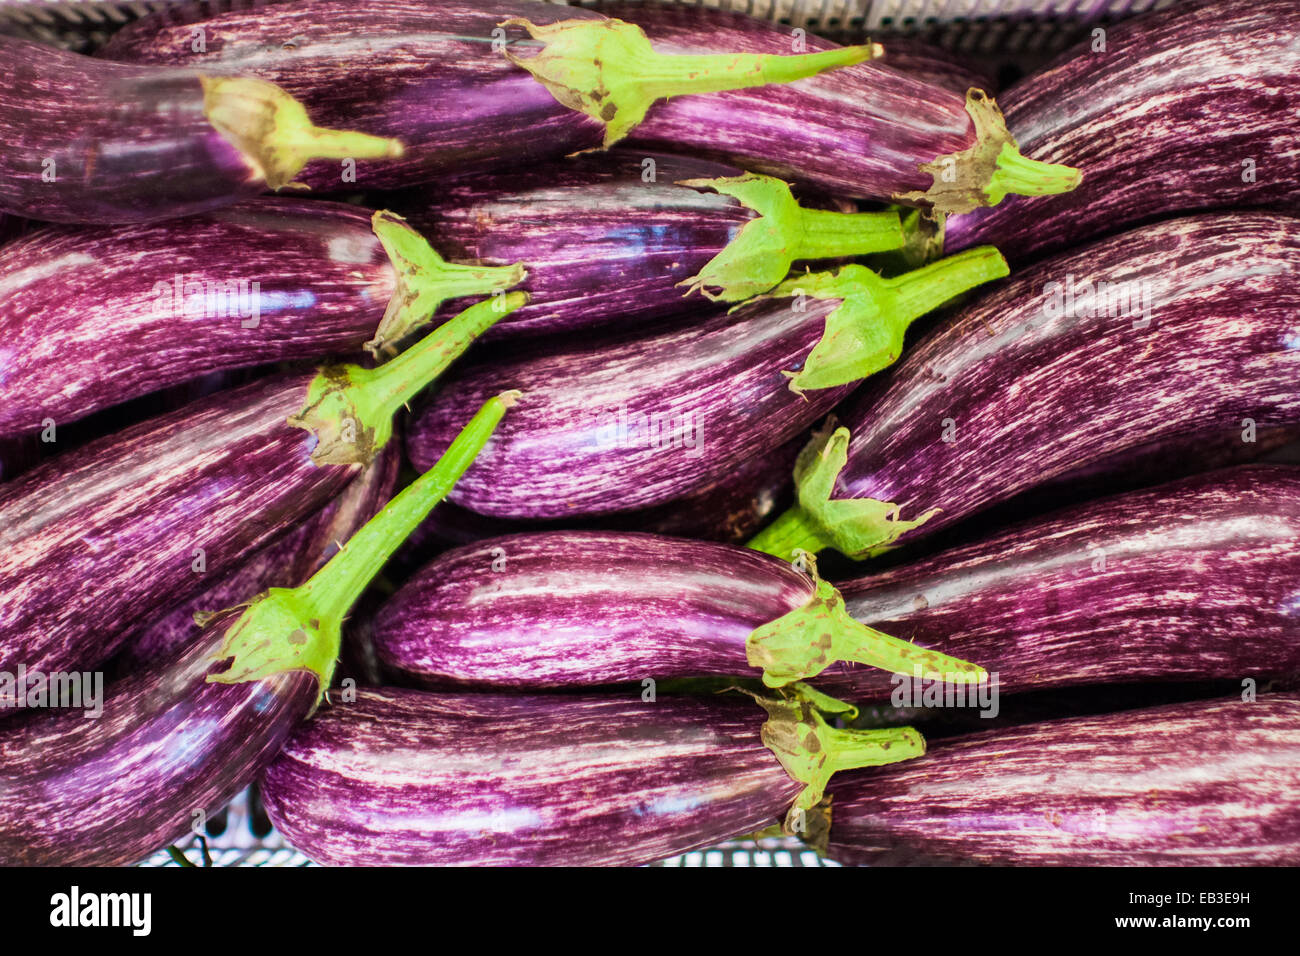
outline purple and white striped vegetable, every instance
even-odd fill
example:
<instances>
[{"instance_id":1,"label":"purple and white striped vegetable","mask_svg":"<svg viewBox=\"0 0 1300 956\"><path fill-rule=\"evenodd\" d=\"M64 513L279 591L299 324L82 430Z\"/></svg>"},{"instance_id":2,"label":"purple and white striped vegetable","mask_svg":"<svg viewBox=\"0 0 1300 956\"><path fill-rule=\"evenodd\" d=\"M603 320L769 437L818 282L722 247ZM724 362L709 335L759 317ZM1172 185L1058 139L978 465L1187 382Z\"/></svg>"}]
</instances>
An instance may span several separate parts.
<instances>
[{"instance_id":1,"label":"purple and white striped vegetable","mask_svg":"<svg viewBox=\"0 0 1300 956\"><path fill-rule=\"evenodd\" d=\"M1051 721L937 741L925 757L889 771L871 770L837 778L833 789L828 856L844 863L902 864L920 862L1031 865L1190 866L1260 865L1275 866L1300 862L1300 695L1277 693L1246 701L1231 698Z\"/></svg>"},{"instance_id":2,"label":"purple and white striped vegetable","mask_svg":"<svg viewBox=\"0 0 1300 956\"><path fill-rule=\"evenodd\" d=\"M845 47L799 56L727 55L726 48L704 37L688 57L659 55L639 29L577 7L499 0L484 4L450 0L315 0L202 17L202 10L147 17L119 32L102 52L117 59L191 67L222 76L235 72L277 82L325 120L336 118L373 134L399 138L406 150L399 161L367 169L356 181L368 188L402 187L435 180L447 174L535 163L618 141L659 98L789 81L867 59L876 51L870 47ZM337 170L312 176L309 169L304 180L314 188L337 188Z\"/></svg>"},{"instance_id":3,"label":"purple and white striped vegetable","mask_svg":"<svg viewBox=\"0 0 1300 956\"><path fill-rule=\"evenodd\" d=\"M61 455L0 488L0 670L14 673L19 664L46 672L94 666L108 658L129 632L205 586L205 575L224 575L248 556L333 499L390 440L393 415L503 313L525 301L524 293L511 293L473 306L394 360L374 370L345 365L273 376L198 402Z\"/></svg>"},{"instance_id":4,"label":"purple and white striped vegetable","mask_svg":"<svg viewBox=\"0 0 1300 956\"><path fill-rule=\"evenodd\" d=\"M772 295L796 297L750 301L734 311L651 336L561 340L518 356L474 363L416 414L407 435L407 450L418 468L427 465L467 406L505 387L526 392L518 408L455 491L454 502L482 514L514 518L576 518L651 507L717 484L741 463L778 449L829 410L858 380L893 362L901 351L904 331L912 320L973 286L1006 275L1005 263L994 249L983 249L952 257L894 279L882 280L862 266L796 277L778 286Z\"/></svg>"},{"instance_id":5,"label":"purple and white striped vegetable","mask_svg":"<svg viewBox=\"0 0 1300 956\"><path fill-rule=\"evenodd\" d=\"M1300 468L1276 465L1234 468L1088 503L1019 525L989 539L840 585L849 613L857 620L925 647L979 661L1006 692L1116 682L1265 678L1300 672ZM891 693L891 680L866 667L837 662L817 678L818 688L853 701L886 699Z\"/></svg>"},{"instance_id":6,"label":"purple and white striped vegetable","mask_svg":"<svg viewBox=\"0 0 1300 956\"><path fill-rule=\"evenodd\" d=\"M130 667L146 665L201 641L204 626L195 620L196 614L206 621L206 614L214 609L242 606L273 587L293 587L307 580L329 561L355 532L378 513L396 489L401 458L399 445L392 441L335 500L239 564L233 571L200 593L183 602L169 605L165 614L137 629L126 641L118 655Z\"/></svg>"},{"instance_id":7,"label":"purple and white striped vegetable","mask_svg":"<svg viewBox=\"0 0 1300 956\"><path fill-rule=\"evenodd\" d=\"M273 588L245 606L218 616L209 637L160 660L148 662L109 689L97 720L82 712L32 712L0 725L0 865L126 865L173 841L244 788L279 751L291 729L312 710L330 683L344 615L398 543L446 493L508 407L510 396L498 396L486 404L451 445L437 467L414 482L348 541L348 546L299 588Z\"/></svg>"},{"instance_id":8,"label":"purple and white striped vegetable","mask_svg":"<svg viewBox=\"0 0 1300 956\"><path fill-rule=\"evenodd\" d=\"M980 668L947 656L929 653L852 620L835 588L774 558L739 547L644 534L607 532L554 532L505 536L448 552L413 576L376 614L371 640L384 665L428 686L461 685L488 688L574 687L686 677L755 676L750 668L759 668L768 687L812 678L836 660L851 660L892 672L984 676Z\"/></svg>"},{"instance_id":9,"label":"purple and white striped vegetable","mask_svg":"<svg viewBox=\"0 0 1300 956\"><path fill-rule=\"evenodd\" d=\"M928 82L918 74L890 66L888 47L883 58L784 86L725 92L707 98L670 100L656 105L628 138L628 147L684 152L705 156L838 195L927 206L941 213L958 213L1001 202L1007 194L1040 196L1070 191L1081 181L1079 169L1030 160L1021 154L995 103L983 90ZM806 49L824 51L837 49L834 42L752 18L712 13L682 4L630 4L619 7L665 52L692 52L703 42L752 53L785 53Z\"/></svg>"},{"instance_id":10,"label":"purple and white striped vegetable","mask_svg":"<svg viewBox=\"0 0 1300 956\"><path fill-rule=\"evenodd\" d=\"M191 71L110 62L0 35L0 74L5 77L5 95L0 101L0 210L39 220L80 223L121 223L166 218L213 209L266 189L289 186L308 163L340 182L338 167L312 160L389 158L402 153L397 140L314 126L300 102L272 83L244 76L215 77Z\"/></svg>"},{"instance_id":11,"label":"purple and white striped vegetable","mask_svg":"<svg viewBox=\"0 0 1300 956\"><path fill-rule=\"evenodd\" d=\"M1152 445L1178 455L1233 433L1249 444L1259 431L1300 426L1300 329L1300 219L1261 213L1196 216L1147 226L1040 263L972 303L920 342L891 374L840 411L844 427L816 439L795 471L799 503L753 540L750 545L781 556L832 546L851 556L864 557L895 541L912 542L1033 488L1082 472L1120 471Z\"/></svg>"},{"instance_id":12,"label":"purple and white striped vegetable","mask_svg":"<svg viewBox=\"0 0 1300 956\"><path fill-rule=\"evenodd\" d=\"M944 244L949 251L992 241L1017 264L1156 217L1216 208L1264 206L1296 210L1300 205L1300 57L1293 38L1300 33L1300 7L1290 0L1182 0L1171 7L1107 28L1103 51L1090 39L1064 54L1049 68L1027 78L1003 94L1007 123L1028 156L1079 166L1089 173L1081 188L1053 203L1032 204L1013 198L998 208L947 219Z\"/></svg>"},{"instance_id":13,"label":"purple and white striped vegetable","mask_svg":"<svg viewBox=\"0 0 1300 956\"><path fill-rule=\"evenodd\" d=\"M700 301L687 293L697 291L719 301L736 302L767 292L787 277L793 261L843 258L900 248L904 240L896 212L854 213L798 206L785 183L706 161L614 151L514 172L456 179L396 201L395 206L445 254L454 258L501 265L518 261L527 264L530 304L493 329L491 335L565 332L613 324L629 327L690 312Z\"/></svg>"},{"instance_id":14,"label":"purple and white striped vegetable","mask_svg":"<svg viewBox=\"0 0 1300 956\"><path fill-rule=\"evenodd\" d=\"M221 369L358 352L382 327L388 340L400 340L425 324L444 300L502 290L524 278L523 268L449 265L397 216L336 203L265 198L204 215L160 223L112 227L48 227L0 248L0 375L5 400L0 408L0 436L38 429L47 418L61 424L113 404Z\"/></svg>"},{"instance_id":15,"label":"purple and white striped vegetable","mask_svg":"<svg viewBox=\"0 0 1300 956\"><path fill-rule=\"evenodd\" d=\"M727 697L660 696L644 701L639 693L561 696L442 694L392 688L358 690L355 700L326 708L294 735L260 780L269 818L290 843L318 862L337 865L635 865L701 847L770 826L795 801L787 822L797 827L834 770L904 760L924 753L924 740L911 728L859 731L831 729L817 709L800 699L762 701L770 716L764 725L755 703Z\"/></svg>"}]
</instances>

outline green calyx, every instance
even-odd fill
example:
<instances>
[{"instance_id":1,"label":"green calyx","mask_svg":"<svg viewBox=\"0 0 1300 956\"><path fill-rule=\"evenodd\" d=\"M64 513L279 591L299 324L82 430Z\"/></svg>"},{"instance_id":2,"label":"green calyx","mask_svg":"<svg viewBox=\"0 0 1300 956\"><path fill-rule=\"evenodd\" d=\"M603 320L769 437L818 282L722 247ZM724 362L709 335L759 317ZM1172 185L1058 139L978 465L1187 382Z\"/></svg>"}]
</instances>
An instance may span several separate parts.
<instances>
[{"instance_id":1,"label":"green calyx","mask_svg":"<svg viewBox=\"0 0 1300 956\"><path fill-rule=\"evenodd\" d=\"M888 367L901 355L905 334L912 321L976 286L1010 274L1006 261L993 246L972 249L892 278L883 278L862 265L847 265L836 273L824 272L791 277L771 290L769 297L791 296L841 300L839 305L826 317L826 331L798 372L787 372L790 388L797 393L852 383Z\"/></svg>"},{"instance_id":2,"label":"green calyx","mask_svg":"<svg viewBox=\"0 0 1300 956\"><path fill-rule=\"evenodd\" d=\"M503 54L513 63L529 71L563 105L605 123L604 147L609 147L627 135L643 119L650 106L659 99L688 94L716 92L794 81L833 69L864 62L883 53L878 45L844 47L816 53L791 55L753 54L682 55L658 53L641 28L618 19L561 21L540 26L520 17L505 20L500 26L523 26L531 37L544 43L542 51L524 58L507 48Z\"/></svg>"},{"instance_id":3,"label":"green calyx","mask_svg":"<svg viewBox=\"0 0 1300 956\"><path fill-rule=\"evenodd\" d=\"M204 98L204 112L212 126L243 155L251 167L254 177L263 179L270 188L306 188L292 180L308 162L320 159L384 159L401 157L404 148L399 140L352 131L334 130L315 126L308 117L304 106L276 84L249 77L199 77Z\"/></svg>"},{"instance_id":4,"label":"green calyx","mask_svg":"<svg viewBox=\"0 0 1300 956\"><path fill-rule=\"evenodd\" d=\"M392 416L445 370L479 336L501 318L525 304L529 298L522 291L495 295L474 305L446 322L402 354L373 370L352 364L322 368L309 387L307 405L287 422L312 432L317 440L311 456L316 464L368 464L392 437Z\"/></svg>"},{"instance_id":5,"label":"green calyx","mask_svg":"<svg viewBox=\"0 0 1300 956\"><path fill-rule=\"evenodd\" d=\"M777 687L816 676L833 663L847 661L879 668L888 672L923 676L927 679L957 682L980 681L987 675L983 668L951 656L922 648L869 627L851 618L839 590L818 576L811 555L804 555L814 580L814 594L806 604L753 631L746 642L748 664L763 670L763 683L769 687Z\"/></svg>"},{"instance_id":6,"label":"green calyx","mask_svg":"<svg viewBox=\"0 0 1300 956\"><path fill-rule=\"evenodd\" d=\"M843 714L849 720L857 715L854 708L802 684L794 684L782 689L780 697L773 698L751 695L769 714L761 730L762 742L776 757L790 777L805 786L787 813L785 827L786 833L808 833L807 814L822 802L826 786L834 772L894 763L920 756L925 753L925 740L915 729L908 727L861 730L831 727L825 716Z\"/></svg>"},{"instance_id":7,"label":"green calyx","mask_svg":"<svg viewBox=\"0 0 1300 956\"><path fill-rule=\"evenodd\" d=\"M288 672L309 672L317 676L321 699L330 684L339 654L343 619L362 592L400 545L447 494L476 458L509 408L518 398L518 392L506 392L489 400L459 434L436 464L390 501L383 510L358 531L337 554L306 583L295 589L274 588L255 599L226 630L215 660L230 662L226 670L208 676L207 681L231 684L262 679ZM225 615L195 615L200 624Z\"/></svg>"},{"instance_id":8,"label":"green calyx","mask_svg":"<svg viewBox=\"0 0 1300 956\"><path fill-rule=\"evenodd\" d=\"M740 177L686 180L678 184L697 189L709 189L734 198L760 215L745 225L732 243L705 265L698 274L678 284L688 286L687 294L697 291L713 301L740 302L771 289L787 276L793 261L850 257L901 248L906 241L897 212L847 213L803 208L795 200L787 183L765 175L747 174Z\"/></svg>"},{"instance_id":9,"label":"green calyx","mask_svg":"<svg viewBox=\"0 0 1300 956\"><path fill-rule=\"evenodd\" d=\"M372 228L389 257L396 274L396 287L375 336L365 347L374 355L392 351L394 346L416 330L425 326L443 303L452 299L487 295L513 287L525 279L527 274L521 263L497 267L448 263L431 247L425 238L409 226L403 218L391 212L380 210L372 216Z\"/></svg>"},{"instance_id":10,"label":"green calyx","mask_svg":"<svg viewBox=\"0 0 1300 956\"><path fill-rule=\"evenodd\" d=\"M800 454L795 464L796 504L748 542L748 547L792 561L798 551L815 552L831 546L850 558L862 559L881 553L903 534L923 524L941 510L934 508L911 520L902 520L898 504L868 498L832 499L837 478L847 462L850 434L847 428L835 428L832 421L812 439Z\"/></svg>"},{"instance_id":11,"label":"green calyx","mask_svg":"<svg viewBox=\"0 0 1300 956\"><path fill-rule=\"evenodd\" d=\"M982 90L972 89L967 92L966 109L972 121L975 143L968 149L940 156L918 168L933 177L933 184L926 191L913 191L894 196L895 200L909 205L923 203L937 214L963 214L980 207L997 205L1009 194L1036 196L1064 193L1075 189L1082 180L1082 172L1074 167L1031 160L1020 154L1018 145L1007 129L1001 112L992 98Z\"/></svg>"}]
</instances>

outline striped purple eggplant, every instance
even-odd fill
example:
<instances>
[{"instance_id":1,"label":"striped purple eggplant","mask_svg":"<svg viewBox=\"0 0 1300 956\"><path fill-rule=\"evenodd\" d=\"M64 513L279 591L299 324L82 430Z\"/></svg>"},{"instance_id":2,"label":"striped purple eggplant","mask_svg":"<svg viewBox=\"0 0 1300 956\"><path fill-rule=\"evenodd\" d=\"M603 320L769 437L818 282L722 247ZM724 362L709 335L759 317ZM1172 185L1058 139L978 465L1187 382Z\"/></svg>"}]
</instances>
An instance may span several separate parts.
<instances>
[{"instance_id":1,"label":"striped purple eggplant","mask_svg":"<svg viewBox=\"0 0 1300 956\"><path fill-rule=\"evenodd\" d=\"M125 865L180 837L248 785L280 749L291 729L313 709L330 683L345 614L399 542L445 494L505 412L510 396L491 399L465 428L436 467L418 479L351 538L346 548L298 588L276 588L218 616L209 636L160 660L146 662L96 700L100 713L31 711L0 726L0 865Z\"/></svg>"},{"instance_id":2,"label":"striped purple eggplant","mask_svg":"<svg viewBox=\"0 0 1300 956\"><path fill-rule=\"evenodd\" d=\"M448 552L413 576L376 614L371 639L381 662L395 673L428 686L462 685L483 688L534 689L694 677L754 677L758 668L769 687L814 677L836 660L850 660L896 672L983 677L982 669L945 655L931 654L853 621L834 587L773 558L739 547L644 534L605 532L550 532L499 537Z\"/></svg>"},{"instance_id":3,"label":"striped purple eggplant","mask_svg":"<svg viewBox=\"0 0 1300 956\"><path fill-rule=\"evenodd\" d=\"M407 436L408 454L420 468L471 406L504 387L526 392L518 408L458 487L452 501L486 515L521 519L578 518L653 507L716 485L742 463L780 448L830 409L860 379L893 362L901 351L904 331L912 320L969 288L1006 275L1005 263L994 249L973 250L886 281L861 266L801 276L781 284L770 298L654 335L567 339L547 343L525 353L474 363L415 414Z\"/></svg>"},{"instance_id":4,"label":"striped purple eggplant","mask_svg":"<svg viewBox=\"0 0 1300 956\"><path fill-rule=\"evenodd\" d=\"M901 864L922 862L1028 865L1193 866L1257 865L1274 866L1300 864L1300 695L1293 693L1181 703L1163 707L1044 722L935 742L926 757L889 770L868 770L838 778L831 792L829 857L845 863Z\"/></svg>"},{"instance_id":5,"label":"striped purple eggplant","mask_svg":"<svg viewBox=\"0 0 1300 956\"><path fill-rule=\"evenodd\" d=\"M46 672L97 665L108 658L130 632L195 593L279 535L332 500L390 440L393 415L503 313L525 301L520 292L474 305L394 360L375 370L346 365L275 375L195 403L57 457L0 487L0 670L14 672L19 664Z\"/></svg>"},{"instance_id":6,"label":"striped purple eggplant","mask_svg":"<svg viewBox=\"0 0 1300 956\"><path fill-rule=\"evenodd\" d=\"M844 258L902 247L903 236L896 212L856 213L798 206L784 183L706 161L617 150L519 171L456 179L397 201L394 205L448 257L492 264L526 263L530 304L493 329L491 335L567 332L615 323L625 327L678 316L699 306L694 290L720 301L737 302L768 291L786 278L793 261Z\"/></svg>"},{"instance_id":7,"label":"striped purple eggplant","mask_svg":"<svg viewBox=\"0 0 1300 956\"><path fill-rule=\"evenodd\" d=\"M900 69L890 66L888 43L883 58L784 86L725 92L707 98L675 99L657 105L628 139L628 147L694 153L838 195L926 206L940 213L958 213L1001 202L1006 195L1042 196L1074 190L1082 175L1079 169L1035 161L1022 156L995 103L981 88L954 89L951 79L937 85L908 70L905 55ZM667 53L694 51L702 41L754 54L836 49L835 43L758 19L703 10L683 4L622 4L618 9L643 28L657 47Z\"/></svg>"},{"instance_id":8,"label":"striped purple eggplant","mask_svg":"<svg viewBox=\"0 0 1300 956\"><path fill-rule=\"evenodd\" d=\"M593 530L634 531L734 544L743 543L791 502L793 491L791 471L804 442L801 436L772 453L745 460L715 485L655 507L635 511L615 513L587 521L553 519L548 521L524 522L488 517L450 503L438 508L411 537L398 556L402 566L415 569L447 549L509 534L562 530Z\"/></svg>"},{"instance_id":9,"label":"striped purple eggplant","mask_svg":"<svg viewBox=\"0 0 1300 956\"><path fill-rule=\"evenodd\" d=\"M1300 467L1264 465L1230 469L1088 503L1022 524L986 540L840 585L849 613L859 621L938 651L980 661L1004 692L1117 682L1262 678L1300 672ZM837 662L817 677L817 687L849 700L880 700L910 688L867 667Z\"/></svg>"},{"instance_id":10,"label":"striped purple eggplant","mask_svg":"<svg viewBox=\"0 0 1300 956\"><path fill-rule=\"evenodd\" d=\"M750 545L782 556L832 546L850 556L865 557L895 541L913 542L1037 487L1079 474L1121 473L1150 447L1193 458L1201 443L1219 444L1232 435L1249 445L1264 431L1300 426L1300 332L1295 317L1300 305L1300 218L1260 213L1195 216L1144 227L1040 263L974 302L923 339L892 373L841 410L843 427L819 436L796 469L799 503L756 537Z\"/></svg>"},{"instance_id":11,"label":"striped purple eggplant","mask_svg":"<svg viewBox=\"0 0 1300 956\"><path fill-rule=\"evenodd\" d=\"M260 780L269 818L290 843L316 861L336 865L635 865L740 836L775 823L793 801L810 809L825 780L804 786L809 755L826 767L905 760L924 751L924 742L912 728L866 731L835 730L804 703L765 701L770 717L737 695L696 698L664 695L644 701L639 690L622 694L559 696L440 694L392 688L357 691L355 701L338 703L320 713L294 735Z\"/></svg>"},{"instance_id":12,"label":"striped purple eggplant","mask_svg":"<svg viewBox=\"0 0 1300 956\"><path fill-rule=\"evenodd\" d=\"M314 0L203 17L200 10L147 17L119 32L101 53L117 59L196 68L218 75L247 74L281 85L324 121L335 118L376 135L400 139L406 151L398 162L370 168L356 181L370 188L393 188L437 180L441 175L539 162L618 141L660 97L789 81L870 58L873 47L838 48L800 56L726 56L726 46L706 42L689 52L711 56L675 57L659 56L639 29L580 8L498 0L486 4L449 0ZM303 181L315 188L338 187L337 169L327 175L307 170Z\"/></svg>"},{"instance_id":13,"label":"striped purple eggplant","mask_svg":"<svg viewBox=\"0 0 1300 956\"><path fill-rule=\"evenodd\" d=\"M981 210L946 221L944 245L951 250L993 241L1017 263L1158 217L1216 208L1263 206L1300 209L1300 56L1293 39L1300 31L1300 7L1287 0L1182 0L1168 8L1105 29L1104 50L1093 37L1004 93L1007 123L1027 155L1046 161L1070 163L1088 171L1082 187L1052 203L1033 204L1014 198L995 210Z\"/></svg>"},{"instance_id":14,"label":"striped purple eggplant","mask_svg":"<svg viewBox=\"0 0 1300 956\"><path fill-rule=\"evenodd\" d=\"M5 96L0 101L0 209L28 218L71 223L125 223L172 217L218 208L247 195L291 185L308 163L337 183L342 179L337 165L313 160L390 158L402 152L397 140L314 126L300 102L272 83L245 76L216 77L187 70L109 62L0 35L0 75L5 76Z\"/></svg>"},{"instance_id":15,"label":"striped purple eggplant","mask_svg":"<svg viewBox=\"0 0 1300 956\"><path fill-rule=\"evenodd\" d=\"M336 203L266 197L204 215L159 223L111 227L48 227L0 248L0 375L5 400L0 408L0 436L38 429L47 419L62 424L100 409L219 369L355 353L383 328L386 341L399 341L426 323L444 300L494 292L519 282L525 271L508 263L499 268L449 265L397 216Z\"/></svg>"},{"instance_id":16,"label":"striped purple eggplant","mask_svg":"<svg viewBox=\"0 0 1300 956\"><path fill-rule=\"evenodd\" d=\"M391 442L334 501L254 554L209 587L185 601L168 606L166 613L132 633L118 654L127 667L146 665L202 641L203 626L194 619L197 613L203 621L208 611L245 605L272 587L292 587L307 580L338 552L342 544L374 516L395 493L401 459L399 445Z\"/></svg>"}]
</instances>

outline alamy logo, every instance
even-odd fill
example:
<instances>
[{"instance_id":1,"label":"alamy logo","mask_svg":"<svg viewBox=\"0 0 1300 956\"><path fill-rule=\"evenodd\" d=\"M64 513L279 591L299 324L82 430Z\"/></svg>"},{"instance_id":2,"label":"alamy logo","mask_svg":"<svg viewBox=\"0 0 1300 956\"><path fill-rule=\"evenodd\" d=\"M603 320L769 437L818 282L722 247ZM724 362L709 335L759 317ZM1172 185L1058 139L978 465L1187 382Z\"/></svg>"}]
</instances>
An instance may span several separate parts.
<instances>
[{"instance_id":1,"label":"alamy logo","mask_svg":"<svg viewBox=\"0 0 1300 956\"><path fill-rule=\"evenodd\" d=\"M1135 330L1150 326L1154 296L1150 280L1088 281L1077 282L1071 273L1064 282L1056 281L1048 282L1044 287L1043 313L1048 319L1067 318L1132 318Z\"/></svg>"},{"instance_id":2,"label":"alamy logo","mask_svg":"<svg viewBox=\"0 0 1300 956\"><path fill-rule=\"evenodd\" d=\"M261 321L260 281L187 278L177 273L171 283L159 279L153 287L155 313L174 317L239 318L243 328L257 328Z\"/></svg>"},{"instance_id":3,"label":"alamy logo","mask_svg":"<svg viewBox=\"0 0 1300 956\"><path fill-rule=\"evenodd\" d=\"M148 936L151 931L151 893L81 893L78 886L73 885L68 893L56 893L51 898L50 925L56 927L130 927L134 936Z\"/></svg>"},{"instance_id":4,"label":"alamy logo","mask_svg":"<svg viewBox=\"0 0 1300 956\"><path fill-rule=\"evenodd\" d=\"M48 675L39 670L28 670L24 664L19 664L16 674L0 670L0 708L83 708L87 718L99 718L103 712L103 688L104 678L102 672L53 672Z\"/></svg>"},{"instance_id":5,"label":"alamy logo","mask_svg":"<svg viewBox=\"0 0 1300 956\"><path fill-rule=\"evenodd\" d=\"M629 449L684 449L688 457L697 457L703 453L701 429L692 412L673 413L667 412L646 413L629 410L625 405L601 413L592 446L598 449L624 448Z\"/></svg>"},{"instance_id":6,"label":"alamy logo","mask_svg":"<svg viewBox=\"0 0 1300 956\"><path fill-rule=\"evenodd\" d=\"M939 675L935 678L924 677L918 665L911 676L901 673L892 674L890 680L894 687L891 693L891 703L897 708L941 708L970 707L979 709L981 718L995 718L1000 711L999 696L999 673L993 672L975 681L969 675L957 673Z\"/></svg>"}]
</instances>

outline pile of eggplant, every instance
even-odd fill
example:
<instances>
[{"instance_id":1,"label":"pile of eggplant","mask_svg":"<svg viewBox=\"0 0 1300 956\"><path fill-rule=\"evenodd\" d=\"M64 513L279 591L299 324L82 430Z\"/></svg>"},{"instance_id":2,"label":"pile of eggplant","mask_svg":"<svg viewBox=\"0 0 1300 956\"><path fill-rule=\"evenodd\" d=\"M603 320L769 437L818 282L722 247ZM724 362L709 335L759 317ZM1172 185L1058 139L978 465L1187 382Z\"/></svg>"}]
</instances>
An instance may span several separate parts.
<instances>
[{"instance_id":1,"label":"pile of eggplant","mask_svg":"<svg viewBox=\"0 0 1300 956\"><path fill-rule=\"evenodd\" d=\"M1002 91L977 67L910 39L846 45L734 12L667 2L558 5L522 0L289 0L168 7L126 25L90 56L0 35L0 864L129 865L167 848L179 863L206 839L206 823L249 787L285 840L317 863L345 865L636 865L741 838L797 839L835 861L872 864L1300 864L1300 95L1300 8L1287 0L1189 0L1109 26Z\"/></svg>"}]
</instances>

